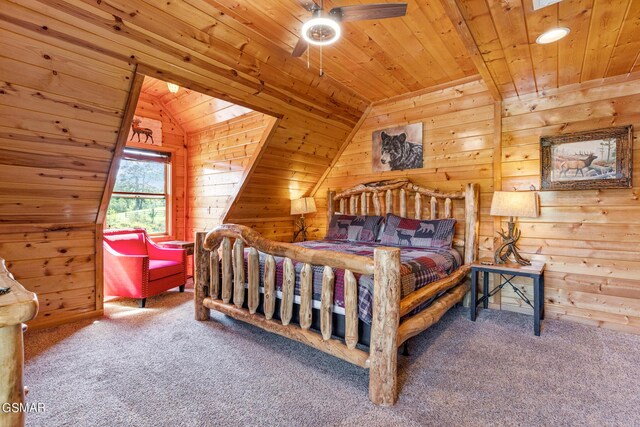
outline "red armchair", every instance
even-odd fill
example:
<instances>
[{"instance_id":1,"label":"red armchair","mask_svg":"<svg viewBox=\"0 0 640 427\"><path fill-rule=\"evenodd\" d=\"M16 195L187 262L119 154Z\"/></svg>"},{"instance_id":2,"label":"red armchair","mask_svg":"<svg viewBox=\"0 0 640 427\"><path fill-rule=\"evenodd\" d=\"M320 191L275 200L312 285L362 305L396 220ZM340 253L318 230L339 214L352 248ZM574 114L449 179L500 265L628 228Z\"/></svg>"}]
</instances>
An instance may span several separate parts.
<instances>
[{"instance_id":1,"label":"red armchair","mask_svg":"<svg viewBox=\"0 0 640 427\"><path fill-rule=\"evenodd\" d=\"M121 229L119 230L105 230L103 239L105 295L135 298L139 299L139 307L145 307L147 297L156 295L177 286L183 293L186 280L186 251L182 249L161 248L151 241L144 229Z\"/></svg>"}]
</instances>

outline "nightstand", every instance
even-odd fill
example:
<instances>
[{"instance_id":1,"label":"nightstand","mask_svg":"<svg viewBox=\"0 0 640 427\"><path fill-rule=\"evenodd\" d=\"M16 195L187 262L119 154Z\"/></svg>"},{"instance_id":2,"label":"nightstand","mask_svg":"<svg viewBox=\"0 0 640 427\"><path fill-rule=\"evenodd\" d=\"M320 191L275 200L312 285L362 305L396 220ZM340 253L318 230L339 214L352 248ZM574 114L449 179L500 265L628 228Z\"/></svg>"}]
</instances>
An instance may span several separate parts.
<instances>
[{"instance_id":1,"label":"nightstand","mask_svg":"<svg viewBox=\"0 0 640 427\"><path fill-rule=\"evenodd\" d=\"M487 259L483 259L471 265L471 302L470 319L475 322L477 313L477 306L482 303L484 309L488 308L488 302L490 297L494 295L507 285L511 286L515 293L527 304L533 308L534 312L534 332L536 336L540 336L540 323L544 318L544 275L545 263L534 263L528 266L521 265L516 263L494 264L492 260ZM511 282L516 277L525 277L533 279L534 294L533 303L524 295L520 289ZM500 282L493 290L489 291L489 273L499 274ZM481 271L483 274L483 297L478 301L478 276Z\"/></svg>"}]
</instances>

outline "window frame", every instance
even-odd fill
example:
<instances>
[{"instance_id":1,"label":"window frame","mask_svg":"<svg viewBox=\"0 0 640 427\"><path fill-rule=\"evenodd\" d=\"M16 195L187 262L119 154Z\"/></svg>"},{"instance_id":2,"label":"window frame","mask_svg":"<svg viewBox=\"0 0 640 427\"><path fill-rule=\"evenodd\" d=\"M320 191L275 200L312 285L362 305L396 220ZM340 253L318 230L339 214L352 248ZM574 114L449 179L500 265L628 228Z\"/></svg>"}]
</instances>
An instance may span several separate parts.
<instances>
[{"instance_id":1,"label":"window frame","mask_svg":"<svg viewBox=\"0 0 640 427\"><path fill-rule=\"evenodd\" d=\"M157 233L146 233L150 236L157 237L169 237L173 235L172 225L173 199L172 194L173 174L173 152L170 150L164 150L159 147L154 147L150 149L148 146L143 147L131 146L127 146L124 150L121 160L134 160L161 163L164 165L164 193L158 193L121 192L114 189L117 183L117 173L111 198L117 197L140 198L165 198L165 231ZM149 160L154 157L166 160ZM152 155L146 158L145 153L149 153Z\"/></svg>"}]
</instances>

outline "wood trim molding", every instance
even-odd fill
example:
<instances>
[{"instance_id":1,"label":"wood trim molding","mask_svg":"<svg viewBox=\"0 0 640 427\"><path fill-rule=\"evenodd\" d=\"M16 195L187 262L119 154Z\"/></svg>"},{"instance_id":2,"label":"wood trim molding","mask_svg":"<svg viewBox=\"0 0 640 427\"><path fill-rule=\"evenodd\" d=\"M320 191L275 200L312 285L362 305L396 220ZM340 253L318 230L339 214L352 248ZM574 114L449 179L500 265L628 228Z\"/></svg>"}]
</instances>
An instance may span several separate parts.
<instances>
[{"instance_id":1,"label":"wood trim molding","mask_svg":"<svg viewBox=\"0 0 640 427\"><path fill-rule=\"evenodd\" d=\"M526 101L553 96L558 96L577 91L602 87L604 86L640 80L640 71L636 71L631 73L586 81L563 86L556 88L545 89L537 92L506 98L504 100L505 102L522 101Z\"/></svg>"},{"instance_id":2,"label":"wood trim molding","mask_svg":"<svg viewBox=\"0 0 640 427\"><path fill-rule=\"evenodd\" d=\"M326 169L309 194L311 197L315 197L316 194L330 172L338 161L340 157L344 151L351 142L357 133L360 129L364 122L368 117L373 107L373 104L370 104L366 109L345 140L339 148L338 151L327 168Z\"/></svg>"},{"instance_id":3,"label":"wood trim molding","mask_svg":"<svg viewBox=\"0 0 640 427\"><path fill-rule=\"evenodd\" d=\"M479 74L469 76L422 89L388 98L373 102L372 105L374 108L378 106L413 98L419 96L431 93L461 85L477 81L484 80Z\"/></svg>"},{"instance_id":4,"label":"wood trim molding","mask_svg":"<svg viewBox=\"0 0 640 427\"><path fill-rule=\"evenodd\" d=\"M96 219L96 224L102 224L105 219L108 206L114 186L120 162L124 151L135 112L145 76L135 70L133 75L132 82L127 102L125 106L122 123L119 129L115 148L99 209Z\"/></svg>"},{"instance_id":5,"label":"wood trim molding","mask_svg":"<svg viewBox=\"0 0 640 427\"><path fill-rule=\"evenodd\" d=\"M278 127L281 119L272 116L268 116L268 121L260 141L255 149L249 162L248 168L245 168L238 184L233 190L231 195L225 206L222 216L222 222L226 222L233 206L236 204L249 181L266 150L268 143Z\"/></svg>"},{"instance_id":6,"label":"wood trim molding","mask_svg":"<svg viewBox=\"0 0 640 427\"><path fill-rule=\"evenodd\" d=\"M456 0L443 0L442 4L447 15L454 25L473 62L486 85L494 100L498 101L503 98L482 56L470 30L458 5Z\"/></svg>"}]
</instances>

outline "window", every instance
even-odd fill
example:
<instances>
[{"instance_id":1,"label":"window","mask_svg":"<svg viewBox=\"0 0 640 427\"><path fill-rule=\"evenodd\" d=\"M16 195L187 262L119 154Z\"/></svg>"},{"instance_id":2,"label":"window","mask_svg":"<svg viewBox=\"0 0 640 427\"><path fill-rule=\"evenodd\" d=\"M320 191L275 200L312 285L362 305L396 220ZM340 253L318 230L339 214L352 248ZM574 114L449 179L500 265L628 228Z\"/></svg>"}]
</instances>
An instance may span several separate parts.
<instances>
[{"instance_id":1,"label":"window","mask_svg":"<svg viewBox=\"0 0 640 427\"><path fill-rule=\"evenodd\" d=\"M141 227L145 228L149 234L169 234L170 230L168 228L170 213L170 155L167 153L134 149L125 149L123 158L120 165L114 189L107 212L107 228L118 228Z\"/></svg>"}]
</instances>

